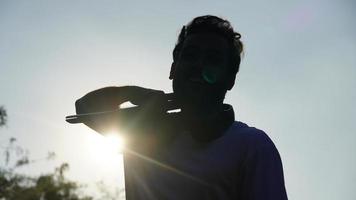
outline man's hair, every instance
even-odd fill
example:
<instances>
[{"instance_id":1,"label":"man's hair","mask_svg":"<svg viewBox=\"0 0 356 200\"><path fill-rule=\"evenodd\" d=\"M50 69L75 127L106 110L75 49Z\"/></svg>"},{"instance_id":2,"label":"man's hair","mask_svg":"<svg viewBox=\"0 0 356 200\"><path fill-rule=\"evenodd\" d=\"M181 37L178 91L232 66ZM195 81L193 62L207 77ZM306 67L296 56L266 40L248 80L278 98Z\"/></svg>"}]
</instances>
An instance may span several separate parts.
<instances>
[{"instance_id":1,"label":"man's hair","mask_svg":"<svg viewBox=\"0 0 356 200\"><path fill-rule=\"evenodd\" d=\"M243 45L240 40L241 36L238 32L235 32L230 22L224 19L220 18L216 16L208 15L200 16L195 18L185 26L183 26L179 35L178 40L175 47L173 51L173 59L175 63L178 59L184 42L189 35L199 33L215 33L224 37L228 42L230 47L231 67L229 73L230 74L235 76L238 71L239 71L239 67L241 59L241 55L243 51Z\"/></svg>"}]
</instances>

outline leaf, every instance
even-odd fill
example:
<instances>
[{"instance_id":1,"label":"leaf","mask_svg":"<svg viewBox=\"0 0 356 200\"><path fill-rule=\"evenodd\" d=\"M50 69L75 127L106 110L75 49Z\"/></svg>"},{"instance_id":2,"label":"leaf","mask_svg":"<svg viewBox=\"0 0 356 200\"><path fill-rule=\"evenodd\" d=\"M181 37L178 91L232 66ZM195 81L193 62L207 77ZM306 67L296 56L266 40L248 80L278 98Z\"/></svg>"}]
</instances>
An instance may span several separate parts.
<instances>
[{"instance_id":1,"label":"leaf","mask_svg":"<svg viewBox=\"0 0 356 200\"><path fill-rule=\"evenodd\" d=\"M7 113L4 107L2 106L0 106L0 127L6 125L7 121Z\"/></svg>"},{"instance_id":2,"label":"leaf","mask_svg":"<svg viewBox=\"0 0 356 200\"><path fill-rule=\"evenodd\" d=\"M16 138L12 137L9 139L10 143L11 144L15 142L16 142Z\"/></svg>"},{"instance_id":3,"label":"leaf","mask_svg":"<svg viewBox=\"0 0 356 200\"><path fill-rule=\"evenodd\" d=\"M22 159L18 160L17 161L15 167L19 167L24 165L29 164L29 160L28 157L23 157Z\"/></svg>"},{"instance_id":4,"label":"leaf","mask_svg":"<svg viewBox=\"0 0 356 200\"><path fill-rule=\"evenodd\" d=\"M51 160L55 158L56 156L55 152L48 152L46 159L49 160Z\"/></svg>"}]
</instances>

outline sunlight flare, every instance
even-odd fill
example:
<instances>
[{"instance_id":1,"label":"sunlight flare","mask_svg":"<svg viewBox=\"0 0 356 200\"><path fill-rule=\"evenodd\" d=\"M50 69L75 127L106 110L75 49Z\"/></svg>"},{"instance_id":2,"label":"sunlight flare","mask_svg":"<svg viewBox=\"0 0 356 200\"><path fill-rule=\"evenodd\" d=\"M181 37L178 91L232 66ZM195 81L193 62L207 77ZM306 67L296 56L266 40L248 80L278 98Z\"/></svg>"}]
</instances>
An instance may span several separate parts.
<instances>
[{"instance_id":1,"label":"sunlight flare","mask_svg":"<svg viewBox=\"0 0 356 200\"><path fill-rule=\"evenodd\" d=\"M110 132L112 133L105 134L104 138L104 142L106 147L103 148L108 148L109 151L115 151L120 153L124 150L125 146L124 138L117 133L115 132Z\"/></svg>"},{"instance_id":2,"label":"sunlight flare","mask_svg":"<svg viewBox=\"0 0 356 200\"><path fill-rule=\"evenodd\" d=\"M105 163L111 163L115 161L120 157L120 160L125 146L124 138L117 132L109 132L105 134L102 135L95 132L92 133L94 134L87 134L88 138L88 147L90 151L90 153L95 160L98 161Z\"/></svg>"}]
</instances>

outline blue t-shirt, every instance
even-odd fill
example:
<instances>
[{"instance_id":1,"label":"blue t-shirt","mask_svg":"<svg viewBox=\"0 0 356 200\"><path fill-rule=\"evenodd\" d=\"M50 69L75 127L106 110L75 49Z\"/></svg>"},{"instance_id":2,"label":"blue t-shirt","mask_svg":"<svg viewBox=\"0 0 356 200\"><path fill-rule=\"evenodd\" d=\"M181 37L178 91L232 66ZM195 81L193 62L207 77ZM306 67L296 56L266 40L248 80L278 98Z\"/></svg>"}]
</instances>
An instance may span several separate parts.
<instances>
[{"instance_id":1,"label":"blue t-shirt","mask_svg":"<svg viewBox=\"0 0 356 200\"><path fill-rule=\"evenodd\" d=\"M172 143L153 157L146 157L131 153L124 153L125 171L126 199L146 199L192 200L203 199L212 199L261 200L286 200L287 198L284 181L282 165L280 156L275 146L269 137L262 131L253 127L250 127L244 123L235 121L222 136L208 143L203 143L196 141L188 132L183 132L176 136Z\"/></svg>"}]
</instances>

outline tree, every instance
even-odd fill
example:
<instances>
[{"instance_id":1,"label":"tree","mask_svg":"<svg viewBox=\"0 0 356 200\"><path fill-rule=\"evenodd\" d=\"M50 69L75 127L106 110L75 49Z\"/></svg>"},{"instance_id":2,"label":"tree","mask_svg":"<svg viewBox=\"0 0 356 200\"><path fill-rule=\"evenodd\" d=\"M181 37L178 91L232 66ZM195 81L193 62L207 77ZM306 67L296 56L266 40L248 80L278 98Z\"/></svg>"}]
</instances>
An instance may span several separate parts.
<instances>
[{"instance_id":1,"label":"tree","mask_svg":"<svg viewBox=\"0 0 356 200\"><path fill-rule=\"evenodd\" d=\"M0 165L0 200L92 200L95 198L81 194L81 189L85 186L70 180L65 177L65 172L69 170L69 163L63 163L52 172L47 174L36 177L31 177L31 176L18 173L17 169L41 160L43 159L31 160L27 151L16 143L17 139L12 137L8 141L8 145L1 147L5 156L4 161L4 165ZM119 199L118 197L122 196L122 190L113 194L106 190L102 182L101 187L98 186L102 196L100 199ZM7 121L7 114L4 107L0 105L0 127L5 126ZM49 152L47 156L44 159L48 160L55 158L55 152Z\"/></svg>"},{"instance_id":2,"label":"tree","mask_svg":"<svg viewBox=\"0 0 356 200\"><path fill-rule=\"evenodd\" d=\"M16 138L10 138L8 146L5 149L5 162L4 167L0 167L0 199L3 200L91 200L94 198L80 194L80 190L83 186L75 182L68 180L65 176L65 172L69 169L69 165L66 163L62 164L51 173L34 177L17 173L16 169L37 161L29 160L27 152L21 147L16 144ZM48 154L47 159L53 158L53 153L52 152ZM11 159L16 155L17 159L13 162Z\"/></svg>"}]
</instances>

